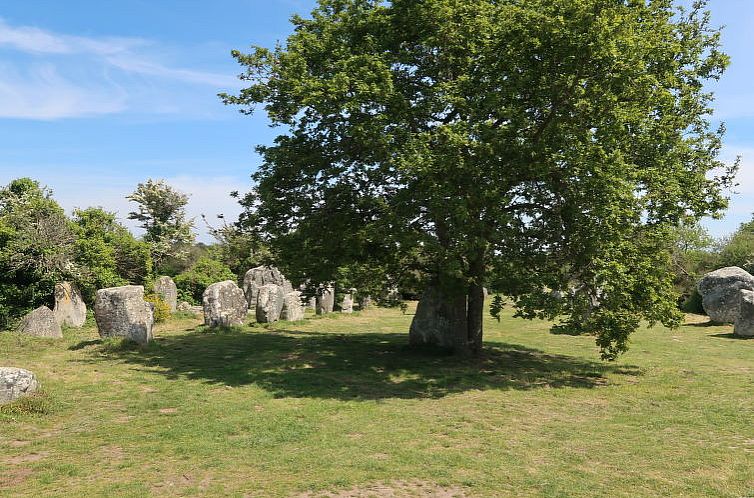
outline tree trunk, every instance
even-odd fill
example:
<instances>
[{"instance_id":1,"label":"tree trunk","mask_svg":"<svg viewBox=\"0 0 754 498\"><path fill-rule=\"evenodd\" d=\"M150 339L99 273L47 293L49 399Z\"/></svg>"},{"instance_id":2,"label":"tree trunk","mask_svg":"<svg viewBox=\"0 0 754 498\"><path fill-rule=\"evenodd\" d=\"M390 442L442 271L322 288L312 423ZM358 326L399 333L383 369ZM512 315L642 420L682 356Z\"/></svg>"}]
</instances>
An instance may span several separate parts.
<instances>
[{"instance_id":1,"label":"tree trunk","mask_svg":"<svg viewBox=\"0 0 754 498\"><path fill-rule=\"evenodd\" d=\"M466 347L462 353L475 356L481 353L482 349L483 334L484 294L484 273L485 269L484 260L484 254L481 250L470 263L470 269L471 282L468 287L467 304L467 317L466 322L467 326Z\"/></svg>"}]
</instances>

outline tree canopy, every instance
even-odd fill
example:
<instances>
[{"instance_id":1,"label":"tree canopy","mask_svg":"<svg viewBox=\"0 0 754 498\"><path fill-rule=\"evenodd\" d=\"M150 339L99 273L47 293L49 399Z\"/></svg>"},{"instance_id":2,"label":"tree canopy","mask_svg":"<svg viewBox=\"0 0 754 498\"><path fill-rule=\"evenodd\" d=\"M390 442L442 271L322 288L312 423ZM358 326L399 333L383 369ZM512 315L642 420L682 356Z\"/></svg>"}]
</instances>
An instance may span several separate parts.
<instances>
[{"instance_id":1,"label":"tree canopy","mask_svg":"<svg viewBox=\"0 0 754 498\"><path fill-rule=\"evenodd\" d=\"M456 342L458 351L479 352L482 338L483 286L488 285L510 296L523 317L559 318L559 331L594 333L605 358L613 358L627 348L628 337L642 319L674 326L679 321L671 275L671 234L681 220L719 214L726 205L724 189L731 185L736 166L718 161L723 129L710 126L712 96L704 85L720 77L728 63L702 0L685 12L669 0L392 0L322 0L309 18L293 17L293 34L275 48L255 47L251 53L232 52L245 71L240 77L249 85L238 94L221 96L248 114L261 107L281 132L272 146L258 147L264 162L253 177L257 185L243 200L246 210L240 224L259 233L281 259L296 267L301 276L320 282L329 280L345 265L378 265L380 278L414 268L463 309Z\"/></svg>"}]
</instances>

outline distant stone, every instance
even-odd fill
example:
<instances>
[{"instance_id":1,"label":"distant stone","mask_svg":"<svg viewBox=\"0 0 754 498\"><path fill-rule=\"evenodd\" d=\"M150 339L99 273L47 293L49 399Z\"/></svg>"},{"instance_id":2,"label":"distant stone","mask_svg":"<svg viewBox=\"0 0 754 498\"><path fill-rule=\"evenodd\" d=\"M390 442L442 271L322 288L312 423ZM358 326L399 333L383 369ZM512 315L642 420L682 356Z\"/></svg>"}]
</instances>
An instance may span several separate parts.
<instances>
[{"instance_id":1,"label":"distant stone","mask_svg":"<svg viewBox=\"0 0 754 498\"><path fill-rule=\"evenodd\" d=\"M0 404L8 403L33 393L39 389L39 384L34 373L24 369L12 367L0 367Z\"/></svg>"},{"instance_id":2,"label":"distant stone","mask_svg":"<svg viewBox=\"0 0 754 498\"><path fill-rule=\"evenodd\" d=\"M272 323L278 321L281 317L282 312L286 295L282 287L275 284L267 284L259 288L256 307L256 320L260 323Z\"/></svg>"},{"instance_id":3,"label":"distant stone","mask_svg":"<svg viewBox=\"0 0 754 498\"><path fill-rule=\"evenodd\" d=\"M411 345L420 346L428 345L451 349L464 347L466 324L466 301L465 296L454 297L447 295L438 286L429 286L422 295L418 304L409 332L409 341Z\"/></svg>"},{"instance_id":4,"label":"distant stone","mask_svg":"<svg viewBox=\"0 0 754 498\"><path fill-rule=\"evenodd\" d=\"M249 308L254 310L256 307L259 290L263 285L274 284L280 286L285 294L293 291L292 285L282 274L276 267L268 266L261 266L248 270L244 277L243 288Z\"/></svg>"},{"instance_id":5,"label":"distant stone","mask_svg":"<svg viewBox=\"0 0 754 498\"><path fill-rule=\"evenodd\" d=\"M172 278L168 276L161 276L155 282L153 288L154 293L158 295L170 308L171 313L175 313L177 310L177 300L178 294L176 285Z\"/></svg>"},{"instance_id":6,"label":"distant stone","mask_svg":"<svg viewBox=\"0 0 754 498\"><path fill-rule=\"evenodd\" d=\"M354 299L354 295L357 290L353 288L349 290L349 293L345 294L340 304L341 312L348 314L353 313Z\"/></svg>"},{"instance_id":7,"label":"distant stone","mask_svg":"<svg viewBox=\"0 0 754 498\"><path fill-rule=\"evenodd\" d=\"M365 295L367 296L360 297L358 301L359 306L360 310L364 310L368 309L372 306L373 302L372 297L369 295Z\"/></svg>"},{"instance_id":8,"label":"distant stone","mask_svg":"<svg viewBox=\"0 0 754 498\"><path fill-rule=\"evenodd\" d=\"M738 317L741 303L740 290L754 290L754 277L739 267L727 267L706 274L698 284L698 290L702 297L702 306L712 321L720 323L734 323Z\"/></svg>"},{"instance_id":9,"label":"distant stone","mask_svg":"<svg viewBox=\"0 0 754 498\"><path fill-rule=\"evenodd\" d=\"M61 338L63 337L60 325L57 320L55 313L46 306L41 306L26 315L21 321L17 329L19 333L30 336L50 338Z\"/></svg>"},{"instance_id":10,"label":"distant stone","mask_svg":"<svg viewBox=\"0 0 754 498\"><path fill-rule=\"evenodd\" d=\"M734 325L734 335L741 337L745 337L749 338L754 337L754 291L744 289L739 291L740 300L739 307L739 314Z\"/></svg>"},{"instance_id":11,"label":"distant stone","mask_svg":"<svg viewBox=\"0 0 754 498\"><path fill-rule=\"evenodd\" d=\"M245 296L242 290L231 280L211 284L205 291L203 295L203 308L205 325L212 327L221 326L226 326L243 325L245 319L247 314L247 304Z\"/></svg>"},{"instance_id":12,"label":"distant stone","mask_svg":"<svg viewBox=\"0 0 754 498\"><path fill-rule=\"evenodd\" d=\"M292 291L284 296L281 314L281 319L288 321L298 321L304 319L305 311L300 297L301 293L298 291Z\"/></svg>"},{"instance_id":13,"label":"distant stone","mask_svg":"<svg viewBox=\"0 0 754 498\"><path fill-rule=\"evenodd\" d=\"M55 285L54 295L55 297L54 312L57 322L61 325L65 325L73 327L82 327L86 320L87 308L82 296L77 286L69 282L63 282Z\"/></svg>"},{"instance_id":14,"label":"distant stone","mask_svg":"<svg viewBox=\"0 0 754 498\"><path fill-rule=\"evenodd\" d=\"M307 304L310 309L315 310L316 310L317 297L315 296L313 296L308 299L308 303Z\"/></svg>"},{"instance_id":15,"label":"distant stone","mask_svg":"<svg viewBox=\"0 0 754 498\"><path fill-rule=\"evenodd\" d=\"M330 285L329 286L318 289L316 300L316 314L319 315L330 313L334 311L335 291L334 286Z\"/></svg>"},{"instance_id":16,"label":"distant stone","mask_svg":"<svg viewBox=\"0 0 754 498\"><path fill-rule=\"evenodd\" d=\"M177 311L182 312L191 312L192 310L192 305L189 303L185 301L181 301L176 307Z\"/></svg>"},{"instance_id":17,"label":"distant stone","mask_svg":"<svg viewBox=\"0 0 754 498\"><path fill-rule=\"evenodd\" d=\"M152 303L144 301L144 288L140 286L129 285L120 287L101 289L97 291L95 301L94 313L100 337L122 337L143 345L148 343L152 338L152 329L154 321L154 313Z\"/></svg>"}]
</instances>

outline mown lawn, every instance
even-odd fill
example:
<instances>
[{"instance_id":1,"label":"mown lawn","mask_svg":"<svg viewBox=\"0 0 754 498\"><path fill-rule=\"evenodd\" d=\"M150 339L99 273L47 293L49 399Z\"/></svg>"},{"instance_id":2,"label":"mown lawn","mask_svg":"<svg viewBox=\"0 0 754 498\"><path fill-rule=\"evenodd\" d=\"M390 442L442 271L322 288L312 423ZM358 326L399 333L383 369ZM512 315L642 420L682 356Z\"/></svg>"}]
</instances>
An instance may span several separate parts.
<instances>
[{"instance_id":1,"label":"mown lawn","mask_svg":"<svg viewBox=\"0 0 754 498\"><path fill-rule=\"evenodd\" d=\"M615 363L601 363L592 338L550 335L546 324L509 318L487 321L485 357L466 361L405 347L411 315L396 309L376 309L352 316L309 317L303 322L208 332L193 318L175 319L156 328L156 340L146 350L99 340L94 327L66 331L63 342L0 334L0 365L31 369L43 384L45 396L0 410L0 496L516 496L610 496L754 496L754 342L731 338L731 328L690 324L676 331L659 328L637 332L630 352Z\"/></svg>"}]
</instances>

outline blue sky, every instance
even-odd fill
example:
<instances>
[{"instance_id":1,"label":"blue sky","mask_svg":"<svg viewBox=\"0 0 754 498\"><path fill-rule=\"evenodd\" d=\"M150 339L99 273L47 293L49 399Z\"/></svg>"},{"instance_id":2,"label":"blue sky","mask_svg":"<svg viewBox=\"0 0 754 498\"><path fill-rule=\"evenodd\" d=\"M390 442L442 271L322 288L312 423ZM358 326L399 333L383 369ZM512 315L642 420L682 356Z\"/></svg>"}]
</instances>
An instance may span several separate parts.
<instances>
[{"instance_id":1,"label":"blue sky","mask_svg":"<svg viewBox=\"0 0 754 498\"><path fill-rule=\"evenodd\" d=\"M271 46L290 32L289 17L294 13L309 13L315 0L115 0L106 2L85 0L26 0L0 2L0 186L18 176L31 176L53 189L56 199L67 209L100 205L125 218L130 208L125 198L141 180L160 177L192 196L188 211L193 217L203 213L212 218L220 212L233 219L240 209L227 193L250 188L249 174L260 163L252 148L256 144L269 142L274 135L262 113L254 117L243 116L220 103L215 93L240 89L240 82L234 77L240 70L228 53L233 49L244 49L253 44ZM750 0L711 0L714 22L725 27L723 43L733 62L723 80L715 86L717 117L728 124L725 157L744 156L737 190L725 220L706 222L714 236L730 233L754 211L754 47L751 40L754 29L754 3ZM196 220L201 240L209 241L200 220Z\"/></svg>"}]
</instances>

